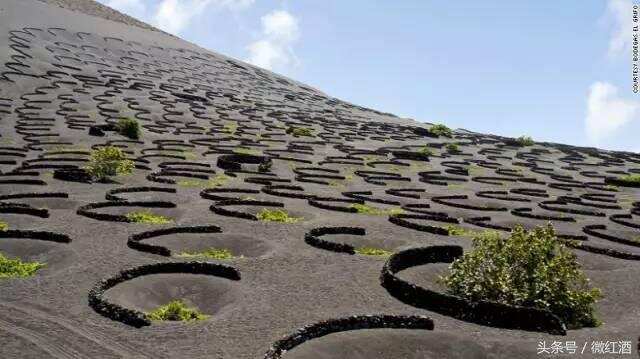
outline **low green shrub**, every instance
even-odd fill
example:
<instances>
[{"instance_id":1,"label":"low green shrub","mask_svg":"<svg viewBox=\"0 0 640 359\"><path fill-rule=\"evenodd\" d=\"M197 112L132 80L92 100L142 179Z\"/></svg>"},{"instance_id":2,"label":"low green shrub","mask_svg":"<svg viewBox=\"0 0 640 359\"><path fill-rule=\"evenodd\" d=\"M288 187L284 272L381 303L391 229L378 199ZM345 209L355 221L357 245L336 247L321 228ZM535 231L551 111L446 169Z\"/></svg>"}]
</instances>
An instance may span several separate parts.
<instances>
[{"instance_id":1,"label":"low green shrub","mask_svg":"<svg viewBox=\"0 0 640 359\"><path fill-rule=\"evenodd\" d=\"M271 209L263 208L256 216L259 220L264 221L272 222L289 223L294 223L298 222L304 218L298 217L293 217L289 215L287 211L279 209Z\"/></svg>"},{"instance_id":2,"label":"low green shrub","mask_svg":"<svg viewBox=\"0 0 640 359\"><path fill-rule=\"evenodd\" d=\"M223 127L223 132L230 134L235 134L237 131L238 127L238 123L236 122L227 122Z\"/></svg>"},{"instance_id":3,"label":"low green shrub","mask_svg":"<svg viewBox=\"0 0 640 359\"><path fill-rule=\"evenodd\" d=\"M219 174L207 180L197 179L185 179L179 180L175 183L180 187L195 188L210 188L223 186L229 179L228 175L223 174Z\"/></svg>"},{"instance_id":4,"label":"low green shrub","mask_svg":"<svg viewBox=\"0 0 640 359\"><path fill-rule=\"evenodd\" d=\"M448 153L455 153L459 152L459 147L457 144L453 143L449 143L446 145L446 149Z\"/></svg>"},{"instance_id":5,"label":"low green shrub","mask_svg":"<svg viewBox=\"0 0 640 359\"><path fill-rule=\"evenodd\" d=\"M1 253L0 254L0 278L5 278L28 277L34 275L38 270L45 266L45 264L37 262L24 262L18 258L12 259L8 258Z\"/></svg>"},{"instance_id":6,"label":"low green shrub","mask_svg":"<svg viewBox=\"0 0 640 359\"><path fill-rule=\"evenodd\" d=\"M392 252L384 249L372 247L361 247L357 248L354 249L356 253L361 255L374 256L387 257L394 253L392 253Z\"/></svg>"},{"instance_id":7,"label":"low green shrub","mask_svg":"<svg viewBox=\"0 0 640 359\"><path fill-rule=\"evenodd\" d=\"M234 256L230 250L223 248L208 248L201 251L185 251L179 254L180 257L192 258L195 257L203 257L213 259L223 260L230 259L234 258Z\"/></svg>"},{"instance_id":8,"label":"low green shrub","mask_svg":"<svg viewBox=\"0 0 640 359\"><path fill-rule=\"evenodd\" d=\"M128 159L123 151L117 147L109 146L101 147L91 151L89 162L85 169L88 173L98 180L102 180L114 175L124 175L132 173L134 166L134 162Z\"/></svg>"},{"instance_id":9,"label":"low green shrub","mask_svg":"<svg viewBox=\"0 0 640 359\"><path fill-rule=\"evenodd\" d=\"M260 151L243 147L240 147L236 148L232 151L236 154L247 155L253 155L257 156L258 155L262 155L262 153Z\"/></svg>"},{"instance_id":10,"label":"low green shrub","mask_svg":"<svg viewBox=\"0 0 640 359\"><path fill-rule=\"evenodd\" d=\"M305 127L288 127L286 131L287 134L291 134L295 136L307 136L311 137L314 136L313 129Z\"/></svg>"},{"instance_id":11,"label":"low green shrub","mask_svg":"<svg viewBox=\"0 0 640 359\"><path fill-rule=\"evenodd\" d=\"M465 298L471 301L486 300L509 304L549 310L563 320L569 328L600 325L595 316L594 303L602 296L599 289L589 287L589 281L581 270L574 254L563 244L558 241L552 225L527 231L521 226L515 227L508 238L495 231L487 231L473 238L473 249L451 263L449 275L440 278L451 294Z\"/></svg>"},{"instance_id":12,"label":"low green shrub","mask_svg":"<svg viewBox=\"0 0 640 359\"><path fill-rule=\"evenodd\" d=\"M207 319L208 315L203 314L198 310L194 308L189 308L183 301L178 299L179 300L174 300L165 305L161 306L150 312L146 313L147 318L154 321L195 321Z\"/></svg>"},{"instance_id":13,"label":"low green shrub","mask_svg":"<svg viewBox=\"0 0 640 359\"><path fill-rule=\"evenodd\" d=\"M535 143L531 137L529 136L521 136L516 139L516 140L519 145L524 147L525 146L533 146Z\"/></svg>"},{"instance_id":14,"label":"low green shrub","mask_svg":"<svg viewBox=\"0 0 640 359\"><path fill-rule=\"evenodd\" d=\"M128 220L133 223L150 224L166 224L174 222L171 218L156 214L146 210L143 211L137 211L128 213L125 215Z\"/></svg>"},{"instance_id":15,"label":"low green shrub","mask_svg":"<svg viewBox=\"0 0 640 359\"><path fill-rule=\"evenodd\" d=\"M139 139L141 135L141 131L140 126L137 120L130 118L125 118L118 120L116 126L117 132L129 138L134 139Z\"/></svg>"},{"instance_id":16,"label":"low green shrub","mask_svg":"<svg viewBox=\"0 0 640 359\"><path fill-rule=\"evenodd\" d=\"M640 184L640 174L634 174L630 175L627 175L619 177L618 180L626 183L633 184Z\"/></svg>"},{"instance_id":17,"label":"low green shrub","mask_svg":"<svg viewBox=\"0 0 640 359\"><path fill-rule=\"evenodd\" d=\"M448 127L442 124L437 124L432 126L429 130L432 134L434 134L438 136L448 137L452 137L453 135L453 131Z\"/></svg>"},{"instance_id":18,"label":"low green shrub","mask_svg":"<svg viewBox=\"0 0 640 359\"><path fill-rule=\"evenodd\" d=\"M263 173L268 172L271 170L273 163L272 161L262 162L258 167L258 172L259 172Z\"/></svg>"},{"instance_id":19,"label":"low green shrub","mask_svg":"<svg viewBox=\"0 0 640 359\"><path fill-rule=\"evenodd\" d=\"M429 156L433 156L434 154L434 153L431 149L426 146L425 146L421 148L416 152Z\"/></svg>"},{"instance_id":20,"label":"low green shrub","mask_svg":"<svg viewBox=\"0 0 640 359\"><path fill-rule=\"evenodd\" d=\"M383 209L376 207L371 206L364 204L355 203L349 206L351 208L355 208L359 214L372 215L380 216L385 215L391 215L391 216L404 213L404 211L400 208Z\"/></svg>"},{"instance_id":21,"label":"low green shrub","mask_svg":"<svg viewBox=\"0 0 640 359\"><path fill-rule=\"evenodd\" d=\"M8 230L9 227L7 223L2 221L0 221L0 231L4 231Z\"/></svg>"},{"instance_id":22,"label":"low green shrub","mask_svg":"<svg viewBox=\"0 0 640 359\"><path fill-rule=\"evenodd\" d=\"M475 231L471 230L455 225L446 225L445 228L450 236L456 236L473 237L479 235L483 234L482 233L481 231Z\"/></svg>"}]
</instances>

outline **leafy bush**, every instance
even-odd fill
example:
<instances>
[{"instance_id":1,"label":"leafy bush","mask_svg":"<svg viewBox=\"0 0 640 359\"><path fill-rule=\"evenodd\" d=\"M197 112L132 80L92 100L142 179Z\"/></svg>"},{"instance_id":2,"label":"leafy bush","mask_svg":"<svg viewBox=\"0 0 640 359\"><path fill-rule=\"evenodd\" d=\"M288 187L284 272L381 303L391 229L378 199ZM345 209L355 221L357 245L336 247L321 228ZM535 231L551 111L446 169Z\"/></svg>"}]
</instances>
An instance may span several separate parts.
<instances>
[{"instance_id":1,"label":"leafy bush","mask_svg":"<svg viewBox=\"0 0 640 359\"><path fill-rule=\"evenodd\" d=\"M129 138L134 139L139 139L141 134L140 126L137 120L129 118L125 118L119 120L116 125L116 128L119 133Z\"/></svg>"},{"instance_id":2,"label":"leafy bush","mask_svg":"<svg viewBox=\"0 0 640 359\"><path fill-rule=\"evenodd\" d=\"M155 214L147 210L143 211L130 212L125 215L128 220L133 223L152 224L166 224L174 222L171 218L160 215Z\"/></svg>"},{"instance_id":3,"label":"leafy bush","mask_svg":"<svg viewBox=\"0 0 640 359\"><path fill-rule=\"evenodd\" d=\"M207 319L208 315L203 314L194 308L189 308L183 301L178 299L179 300L174 300L163 306L161 306L154 310L146 314L147 318L154 321L194 321Z\"/></svg>"},{"instance_id":4,"label":"leafy bush","mask_svg":"<svg viewBox=\"0 0 640 359\"><path fill-rule=\"evenodd\" d=\"M640 174L636 174L632 175L627 175L619 177L618 180L624 182L631 184L640 184Z\"/></svg>"},{"instance_id":5,"label":"leafy bush","mask_svg":"<svg viewBox=\"0 0 640 359\"><path fill-rule=\"evenodd\" d=\"M355 203L349 206L351 208L355 208L359 214L372 215L395 215L405 213L401 208L392 208L387 210L371 206L364 204Z\"/></svg>"},{"instance_id":6,"label":"leafy bush","mask_svg":"<svg viewBox=\"0 0 640 359\"><path fill-rule=\"evenodd\" d=\"M235 258L230 250L224 248L218 249L220 248L209 248L202 251L187 251L183 252L178 256L190 258L193 257L206 257L206 258L222 260Z\"/></svg>"},{"instance_id":7,"label":"leafy bush","mask_svg":"<svg viewBox=\"0 0 640 359\"><path fill-rule=\"evenodd\" d=\"M371 247L359 247L361 248L356 248L355 251L357 254L371 256L376 256L387 257L389 256L393 253L384 249Z\"/></svg>"},{"instance_id":8,"label":"leafy bush","mask_svg":"<svg viewBox=\"0 0 640 359\"><path fill-rule=\"evenodd\" d=\"M313 131L311 128L301 127L288 127L286 131L287 134L291 134L295 136L310 136L310 137L314 136Z\"/></svg>"},{"instance_id":9,"label":"leafy bush","mask_svg":"<svg viewBox=\"0 0 640 359\"><path fill-rule=\"evenodd\" d=\"M530 136L521 136L517 138L516 141L520 146L531 146L535 144L533 140Z\"/></svg>"},{"instance_id":10,"label":"leafy bush","mask_svg":"<svg viewBox=\"0 0 640 359\"><path fill-rule=\"evenodd\" d=\"M4 231L8 230L9 227L8 224L2 221L0 221L0 231Z\"/></svg>"},{"instance_id":11,"label":"leafy bush","mask_svg":"<svg viewBox=\"0 0 640 359\"><path fill-rule=\"evenodd\" d=\"M0 252L0 278L28 277L33 275L40 269L46 265L38 262L24 262L18 258L14 259L7 258Z\"/></svg>"},{"instance_id":12,"label":"leafy bush","mask_svg":"<svg viewBox=\"0 0 640 359\"><path fill-rule=\"evenodd\" d=\"M454 261L450 267L450 275L439 278L448 288L450 293L472 301L485 300L549 310L563 320L570 329L585 326L596 326L600 323L595 316L593 305L601 295L600 289L589 288L589 281L581 270L574 254L558 241L552 225L527 231L520 226L514 228L509 239L494 231L488 231L473 238L474 249Z\"/></svg>"},{"instance_id":13,"label":"leafy bush","mask_svg":"<svg viewBox=\"0 0 640 359\"><path fill-rule=\"evenodd\" d=\"M256 216L259 220L272 222L289 223L296 223L304 218L298 217L291 217L287 211L279 209L271 210L272 209L263 208Z\"/></svg>"},{"instance_id":14,"label":"leafy bush","mask_svg":"<svg viewBox=\"0 0 640 359\"><path fill-rule=\"evenodd\" d=\"M430 132L438 136L448 137L452 137L453 135L453 131L449 128L446 126L442 124L437 124L428 129Z\"/></svg>"},{"instance_id":15,"label":"leafy bush","mask_svg":"<svg viewBox=\"0 0 640 359\"><path fill-rule=\"evenodd\" d=\"M127 159L126 155L119 148L110 146L101 147L91 151L89 163L85 168L88 173L99 180L102 180L111 176L128 174L132 173L134 166L133 161Z\"/></svg>"},{"instance_id":16,"label":"leafy bush","mask_svg":"<svg viewBox=\"0 0 640 359\"><path fill-rule=\"evenodd\" d=\"M452 153L460 152L459 151L459 147L457 144L453 143L450 143L446 145L446 148L447 152Z\"/></svg>"}]
</instances>

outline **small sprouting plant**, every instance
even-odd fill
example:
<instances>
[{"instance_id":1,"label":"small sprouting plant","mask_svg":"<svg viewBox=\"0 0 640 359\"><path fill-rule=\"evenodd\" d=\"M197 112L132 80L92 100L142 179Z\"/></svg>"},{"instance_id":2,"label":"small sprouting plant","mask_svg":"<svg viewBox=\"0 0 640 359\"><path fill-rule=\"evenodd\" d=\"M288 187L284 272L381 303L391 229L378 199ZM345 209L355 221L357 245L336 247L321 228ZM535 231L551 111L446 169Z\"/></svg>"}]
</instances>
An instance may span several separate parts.
<instances>
[{"instance_id":1,"label":"small sprouting plant","mask_svg":"<svg viewBox=\"0 0 640 359\"><path fill-rule=\"evenodd\" d=\"M289 215L287 211L279 209L271 209L263 208L256 216L258 220L271 222L290 223L296 223L304 218L298 217L293 217Z\"/></svg>"},{"instance_id":2,"label":"small sprouting plant","mask_svg":"<svg viewBox=\"0 0 640 359\"><path fill-rule=\"evenodd\" d=\"M438 136L448 137L452 137L453 135L453 131L448 127L442 124L437 124L428 129L430 132Z\"/></svg>"},{"instance_id":3,"label":"small sprouting plant","mask_svg":"<svg viewBox=\"0 0 640 359\"><path fill-rule=\"evenodd\" d=\"M88 173L98 180L102 180L114 175L124 175L132 173L134 166L133 161L129 160L121 149L111 146L104 147L101 147L91 151L89 162L85 169Z\"/></svg>"},{"instance_id":4,"label":"small sprouting plant","mask_svg":"<svg viewBox=\"0 0 640 359\"><path fill-rule=\"evenodd\" d=\"M262 162L258 167L258 171L264 173L264 172L268 172L271 170L273 163L272 161L265 161L267 162Z\"/></svg>"},{"instance_id":5,"label":"small sprouting plant","mask_svg":"<svg viewBox=\"0 0 640 359\"><path fill-rule=\"evenodd\" d=\"M552 225L527 231L521 226L516 226L508 238L495 231L487 231L473 238L473 249L457 259L450 265L450 274L439 279L448 287L449 293L471 301L486 300L512 305L531 307L548 310L556 315L566 323L569 328L600 325L595 314L594 304L601 296L600 289L589 287L589 281L581 269L574 254L558 240Z\"/></svg>"},{"instance_id":6,"label":"small sprouting plant","mask_svg":"<svg viewBox=\"0 0 640 359\"><path fill-rule=\"evenodd\" d=\"M150 224L166 224L174 222L171 218L153 213L147 210L143 211L137 211L128 213L125 215L128 220L133 223Z\"/></svg>"},{"instance_id":7,"label":"small sprouting plant","mask_svg":"<svg viewBox=\"0 0 640 359\"><path fill-rule=\"evenodd\" d=\"M520 146L533 146L535 143L531 137L529 136L521 136L517 138L516 141Z\"/></svg>"},{"instance_id":8,"label":"small sprouting plant","mask_svg":"<svg viewBox=\"0 0 640 359\"><path fill-rule=\"evenodd\" d=\"M186 150L185 150L180 153L186 158L184 159L190 160L194 160L198 158L198 156L195 152Z\"/></svg>"},{"instance_id":9,"label":"small sprouting plant","mask_svg":"<svg viewBox=\"0 0 640 359\"><path fill-rule=\"evenodd\" d=\"M404 211L400 208L383 209L376 207L371 206L364 204L355 203L349 206L351 208L355 208L358 214L373 215L380 216L384 215L388 215L392 216L404 213Z\"/></svg>"},{"instance_id":10,"label":"small sprouting plant","mask_svg":"<svg viewBox=\"0 0 640 359\"><path fill-rule=\"evenodd\" d=\"M4 231L8 230L9 227L7 223L2 221L0 221L0 231Z\"/></svg>"},{"instance_id":11,"label":"small sprouting plant","mask_svg":"<svg viewBox=\"0 0 640 359\"><path fill-rule=\"evenodd\" d=\"M125 118L118 120L116 126L117 132L129 138L134 139L139 139L141 135L141 131L140 126L137 120L130 118Z\"/></svg>"},{"instance_id":12,"label":"small sprouting plant","mask_svg":"<svg viewBox=\"0 0 640 359\"><path fill-rule=\"evenodd\" d=\"M225 132L231 134L235 134L237 131L238 127L238 123L234 121L235 122L230 122L226 123L223 127L223 132Z\"/></svg>"},{"instance_id":13,"label":"small sprouting plant","mask_svg":"<svg viewBox=\"0 0 640 359\"><path fill-rule=\"evenodd\" d=\"M259 155L263 154L261 152L256 150L243 147L239 147L237 148L236 148L232 151L236 154L249 155Z\"/></svg>"},{"instance_id":14,"label":"small sprouting plant","mask_svg":"<svg viewBox=\"0 0 640 359\"><path fill-rule=\"evenodd\" d=\"M231 259L235 257L230 250L223 248L208 248L202 251L185 251L179 254L180 257L185 257L189 258L196 257L203 257L213 259L222 260Z\"/></svg>"},{"instance_id":15,"label":"small sprouting plant","mask_svg":"<svg viewBox=\"0 0 640 359\"><path fill-rule=\"evenodd\" d=\"M313 129L305 127L288 127L286 131L284 131L288 134L291 134L295 136L308 136L310 137L314 136L313 131Z\"/></svg>"},{"instance_id":16,"label":"small sprouting plant","mask_svg":"<svg viewBox=\"0 0 640 359\"><path fill-rule=\"evenodd\" d=\"M458 236L473 237L481 234L481 232L471 230L455 225L451 224L444 227L448 232L449 236Z\"/></svg>"},{"instance_id":17,"label":"small sprouting plant","mask_svg":"<svg viewBox=\"0 0 640 359\"><path fill-rule=\"evenodd\" d=\"M195 179L188 179L178 180L176 183L178 186L190 188L210 188L223 186L229 179L228 175L223 174L219 174L207 180Z\"/></svg>"},{"instance_id":18,"label":"small sprouting plant","mask_svg":"<svg viewBox=\"0 0 640 359\"><path fill-rule=\"evenodd\" d=\"M455 153L459 152L459 147L457 144L453 143L449 143L446 145L446 149L448 153Z\"/></svg>"},{"instance_id":19,"label":"small sprouting plant","mask_svg":"<svg viewBox=\"0 0 640 359\"><path fill-rule=\"evenodd\" d=\"M38 262L24 262L18 258L12 259L8 258L1 253L0 254L0 278L14 278L19 277L19 278L32 276L40 269L46 265Z\"/></svg>"},{"instance_id":20,"label":"small sprouting plant","mask_svg":"<svg viewBox=\"0 0 640 359\"><path fill-rule=\"evenodd\" d=\"M626 183L633 184L640 184L640 174L635 174L631 175L627 175L619 177L618 180Z\"/></svg>"},{"instance_id":21,"label":"small sprouting plant","mask_svg":"<svg viewBox=\"0 0 640 359\"><path fill-rule=\"evenodd\" d=\"M154 321L195 321L207 319L208 315L203 314L197 309L188 307L183 301L178 299L179 300L174 300L165 305L161 306L150 312L146 313L147 318Z\"/></svg>"},{"instance_id":22,"label":"small sprouting plant","mask_svg":"<svg viewBox=\"0 0 640 359\"><path fill-rule=\"evenodd\" d=\"M384 249L372 247L358 247L360 248L355 248L355 253L362 255L373 256L387 257L391 255L392 253L393 252Z\"/></svg>"},{"instance_id":23,"label":"small sprouting plant","mask_svg":"<svg viewBox=\"0 0 640 359\"><path fill-rule=\"evenodd\" d=\"M434 153L431 149L426 146L425 146L421 148L416 152L429 156L433 156L434 154Z\"/></svg>"}]
</instances>

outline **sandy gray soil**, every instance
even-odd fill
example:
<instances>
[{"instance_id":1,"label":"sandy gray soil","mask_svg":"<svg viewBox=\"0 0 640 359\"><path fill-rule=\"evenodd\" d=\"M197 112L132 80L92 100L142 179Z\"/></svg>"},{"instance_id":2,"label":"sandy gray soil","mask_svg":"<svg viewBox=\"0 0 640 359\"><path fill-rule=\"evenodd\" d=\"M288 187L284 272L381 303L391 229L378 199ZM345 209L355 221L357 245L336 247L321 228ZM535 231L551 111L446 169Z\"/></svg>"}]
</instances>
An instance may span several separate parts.
<instances>
[{"instance_id":1,"label":"sandy gray soil","mask_svg":"<svg viewBox=\"0 0 640 359\"><path fill-rule=\"evenodd\" d=\"M434 330L381 329L346 331L311 340L282 355L287 358L535 358L538 341L630 341L635 356L640 320L640 245L628 241L640 237L639 189L605 187L603 177L640 172L640 155L543 143L525 147L510 146L507 138L458 130L452 138L424 136L425 125L340 101L310 87L211 52L166 34L137 27L127 19L114 22L32 0L3 0L0 5L0 201L7 210L0 217L13 230L46 231L71 238L69 243L30 238L0 238L0 252L27 260L39 260L48 265L31 278L0 280L0 358L261 358L274 342L301 327L326 320L364 314L423 315L433 319ZM369 205L388 210L403 207L408 215L442 211L468 229L483 230L476 224L542 226L551 219L560 234L582 236L583 249L574 249L593 285L602 288L604 296L597 307L603 326L568 331L566 337L473 324L399 302L381 286L379 278L385 259L330 251L306 244L304 235L315 228L344 226L365 228L365 236L339 234L323 236L326 241L396 250L450 243L470 249L469 238L433 234L390 223L388 215L372 216L327 209L327 205L348 208L355 196ZM145 275L116 285L105 293L106 300L128 309L145 311L179 296L212 316L198 323L165 323L136 328L101 315L88 306L88 292L99 282L122 271L149 264L186 261L181 257L152 254L126 245L132 235L164 228L214 225L220 227L221 233L183 233L154 236L141 241L178 252L213 247L230 248L239 258L219 261L240 271L239 282L200 274L177 273ZM115 178L113 183L80 183L53 178L55 169L84 167L90 149L103 145L119 145L138 166L132 175ZM225 172L227 177L221 188L242 190L214 194L247 200L272 202L303 220L293 224L266 223L236 216L250 217L267 205L220 203L192 179L195 174L209 180ZM170 202L172 208L152 207L148 210L173 218L173 224L153 225L100 220L76 213L81 206L111 201L111 207L91 209L91 213L122 215L134 210L126 202ZM143 126L141 141L133 142L110 130L102 137L89 135L89 127L113 123L124 117L136 118ZM243 146L273 163L265 173L237 158L241 171L222 168L231 151ZM437 288L436 278L445 268L427 265L408 268L397 276L422 287ZM118 193L119 201L107 198L113 189L150 186L176 190ZM403 159L403 152L415 152L426 146L434 150L428 161ZM289 126L313 128L314 137L295 137L285 131ZM445 226L443 222L410 217L411 224ZM454 141L462 153L449 154L441 147ZM29 204L30 213L15 213L18 206L5 203ZM595 232L584 233L592 225L606 225ZM463 222L478 217L490 217L483 222ZM458 199L438 199L450 195L467 195Z\"/></svg>"}]
</instances>

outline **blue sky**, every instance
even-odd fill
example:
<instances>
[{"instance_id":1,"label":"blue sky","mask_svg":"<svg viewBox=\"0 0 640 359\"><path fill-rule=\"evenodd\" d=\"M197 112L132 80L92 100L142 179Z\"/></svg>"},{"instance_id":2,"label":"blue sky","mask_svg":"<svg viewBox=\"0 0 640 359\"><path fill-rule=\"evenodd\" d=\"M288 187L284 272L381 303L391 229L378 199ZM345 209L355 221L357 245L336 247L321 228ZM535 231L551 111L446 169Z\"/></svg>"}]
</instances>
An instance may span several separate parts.
<instances>
[{"instance_id":1,"label":"blue sky","mask_svg":"<svg viewBox=\"0 0 640 359\"><path fill-rule=\"evenodd\" d=\"M640 95L631 92L631 0L447 1L424 0L382 1L358 0L289 1L251 0L99 0L104 3L211 50L267 68L313 86L331 95L354 103L422 121L445 123L451 127L510 136L529 135L538 140L640 152Z\"/></svg>"}]
</instances>

